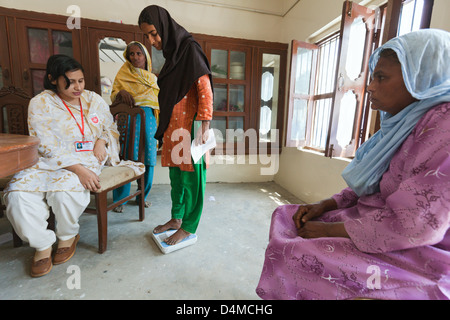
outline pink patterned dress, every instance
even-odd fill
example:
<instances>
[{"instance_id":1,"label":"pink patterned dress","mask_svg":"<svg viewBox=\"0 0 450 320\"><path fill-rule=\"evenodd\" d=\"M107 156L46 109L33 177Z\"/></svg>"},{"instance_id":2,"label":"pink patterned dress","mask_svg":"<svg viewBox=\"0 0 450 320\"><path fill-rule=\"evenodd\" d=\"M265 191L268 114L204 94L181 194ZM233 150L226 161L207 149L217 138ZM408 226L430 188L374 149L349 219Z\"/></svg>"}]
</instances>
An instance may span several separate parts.
<instances>
[{"instance_id":1,"label":"pink patterned dress","mask_svg":"<svg viewBox=\"0 0 450 320\"><path fill-rule=\"evenodd\" d=\"M268 247L260 280L256 292L262 299L350 299L361 297L380 299L450 299L450 102L434 107L423 116L392 159L388 171L384 174L380 183L380 193L359 197L349 188L333 196L339 209L326 213L319 220L329 222L343 222L350 238L328 238L304 239L298 236L292 218L299 205L287 205L277 208L273 214Z\"/></svg>"}]
</instances>

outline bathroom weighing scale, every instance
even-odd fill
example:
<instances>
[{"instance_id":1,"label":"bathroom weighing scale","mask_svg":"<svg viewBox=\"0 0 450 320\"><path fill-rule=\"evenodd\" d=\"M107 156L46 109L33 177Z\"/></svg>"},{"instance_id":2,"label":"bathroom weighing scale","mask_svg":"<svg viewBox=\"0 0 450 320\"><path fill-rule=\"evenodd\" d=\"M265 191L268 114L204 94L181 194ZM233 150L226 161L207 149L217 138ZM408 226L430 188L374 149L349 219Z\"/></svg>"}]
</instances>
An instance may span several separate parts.
<instances>
[{"instance_id":1,"label":"bathroom weighing scale","mask_svg":"<svg viewBox=\"0 0 450 320\"><path fill-rule=\"evenodd\" d=\"M197 241L197 236L196 234L192 234L178 243L174 245L169 245L164 242L165 239L171 236L171 235L177 231L178 230L168 230L162 233L154 234L152 231L152 235L153 239L163 253L166 254L183 248L193 244Z\"/></svg>"}]
</instances>

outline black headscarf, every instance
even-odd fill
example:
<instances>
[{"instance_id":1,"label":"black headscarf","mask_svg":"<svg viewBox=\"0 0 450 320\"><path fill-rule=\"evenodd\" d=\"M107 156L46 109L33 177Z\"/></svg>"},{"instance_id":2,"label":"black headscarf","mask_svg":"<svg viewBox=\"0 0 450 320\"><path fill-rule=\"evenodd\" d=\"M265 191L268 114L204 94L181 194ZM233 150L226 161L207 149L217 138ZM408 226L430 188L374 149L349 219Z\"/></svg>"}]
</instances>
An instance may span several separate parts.
<instances>
[{"instance_id":1,"label":"black headscarf","mask_svg":"<svg viewBox=\"0 0 450 320\"><path fill-rule=\"evenodd\" d=\"M155 5L151 5L143 9L139 17L138 24L146 23L154 26L162 41L162 49L165 62L158 77L158 83L160 90L158 97L160 109L160 122L155 137L159 142L161 147L163 135L168 126L174 106L186 95L193 85L196 80L205 74L209 75L212 89L213 87L210 65L206 56L198 42L193 39L192 35L176 22L164 8Z\"/></svg>"}]
</instances>

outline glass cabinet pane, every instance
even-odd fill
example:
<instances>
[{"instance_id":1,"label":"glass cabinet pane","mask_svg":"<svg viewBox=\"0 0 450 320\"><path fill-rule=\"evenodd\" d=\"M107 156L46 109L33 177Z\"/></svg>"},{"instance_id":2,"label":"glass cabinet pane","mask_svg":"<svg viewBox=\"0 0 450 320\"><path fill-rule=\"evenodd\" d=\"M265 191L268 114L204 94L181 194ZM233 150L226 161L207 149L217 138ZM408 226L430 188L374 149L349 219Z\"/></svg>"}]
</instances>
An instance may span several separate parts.
<instances>
[{"instance_id":1,"label":"glass cabinet pane","mask_svg":"<svg viewBox=\"0 0 450 320\"><path fill-rule=\"evenodd\" d=\"M224 50L212 49L211 52L211 68L213 77L225 79L228 77L228 51Z\"/></svg>"},{"instance_id":2,"label":"glass cabinet pane","mask_svg":"<svg viewBox=\"0 0 450 320\"><path fill-rule=\"evenodd\" d=\"M227 85L225 84L215 84L214 87L214 98L213 107L214 111L227 111L227 96L228 98L227 89Z\"/></svg>"},{"instance_id":3,"label":"glass cabinet pane","mask_svg":"<svg viewBox=\"0 0 450 320\"><path fill-rule=\"evenodd\" d=\"M33 87L33 94L36 95L43 91L45 89L44 88L43 84L46 71L44 70L31 70L31 75Z\"/></svg>"},{"instance_id":4,"label":"glass cabinet pane","mask_svg":"<svg viewBox=\"0 0 450 320\"><path fill-rule=\"evenodd\" d=\"M68 56L73 57L72 35L72 33L70 32L58 31L54 31L52 32L53 44L53 53L56 54L64 54Z\"/></svg>"},{"instance_id":5,"label":"glass cabinet pane","mask_svg":"<svg viewBox=\"0 0 450 320\"><path fill-rule=\"evenodd\" d=\"M229 129L237 130L238 129L244 129L244 117L229 117Z\"/></svg>"},{"instance_id":6,"label":"glass cabinet pane","mask_svg":"<svg viewBox=\"0 0 450 320\"><path fill-rule=\"evenodd\" d=\"M232 134L227 136L227 141L234 140L234 142L240 142L244 140L244 130L243 132L244 126L244 117L229 117L228 120L228 129L232 129L233 130Z\"/></svg>"},{"instance_id":7,"label":"glass cabinet pane","mask_svg":"<svg viewBox=\"0 0 450 320\"><path fill-rule=\"evenodd\" d=\"M245 80L245 67L246 57L245 52L231 51L230 56L230 79Z\"/></svg>"},{"instance_id":8,"label":"glass cabinet pane","mask_svg":"<svg viewBox=\"0 0 450 320\"><path fill-rule=\"evenodd\" d=\"M49 48L49 44L48 31L45 29L41 29L29 28L28 33L29 49L31 62L34 63L46 64L50 52Z\"/></svg>"},{"instance_id":9,"label":"glass cabinet pane","mask_svg":"<svg viewBox=\"0 0 450 320\"><path fill-rule=\"evenodd\" d=\"M226 117L214 117L214 118L211 122L211 128L212 128L216 131L215 134L216 142L220 143L224 142L226 135L226 125L227 127L226 121Z\"/></svg>"},{"instance_id":10,"label":"glass cabinet pane","mask_svg":"<svg viewBox=\"0 0 450 320\"><path fill-rule=\"evenodd\" d=\"M241 85L230 85L229 102L229 110L227 111L236 112L244 112L244 102L245 86Z\"/></svg>"}]
</instances>

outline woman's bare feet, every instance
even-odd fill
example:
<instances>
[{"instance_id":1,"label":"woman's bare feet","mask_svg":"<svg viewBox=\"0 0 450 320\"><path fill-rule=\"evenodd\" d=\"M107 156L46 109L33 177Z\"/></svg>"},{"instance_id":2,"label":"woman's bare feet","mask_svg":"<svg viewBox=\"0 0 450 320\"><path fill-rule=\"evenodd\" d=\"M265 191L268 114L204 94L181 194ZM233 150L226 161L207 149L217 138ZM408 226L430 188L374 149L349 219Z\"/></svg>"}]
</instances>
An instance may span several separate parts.
<instances>
[{"instance_id":1,"label":"woman's bare feet","mask_svg":"<svg viewBox=\"0 0 450 320\"><path fill-rule=\"evenodd\" d=\"M181 226L182 220L180 219L172 219L163 225L160 225L155 228L154 227L153 233L156 234L164 232L168 230L178 230Z\"/></svg>"},{"instance_id":2,"label":"woman's bare feet","mask_svg":"<svg viewBox=\"0 0 450 320\"><path fill-rule=\"evenodd\" d=\"M164 240L165 243L169 245L175 245L180 242L186 238L190 235L190 233L180 228L174 233L174 234Z\"/></svg>"}]
</instances>

